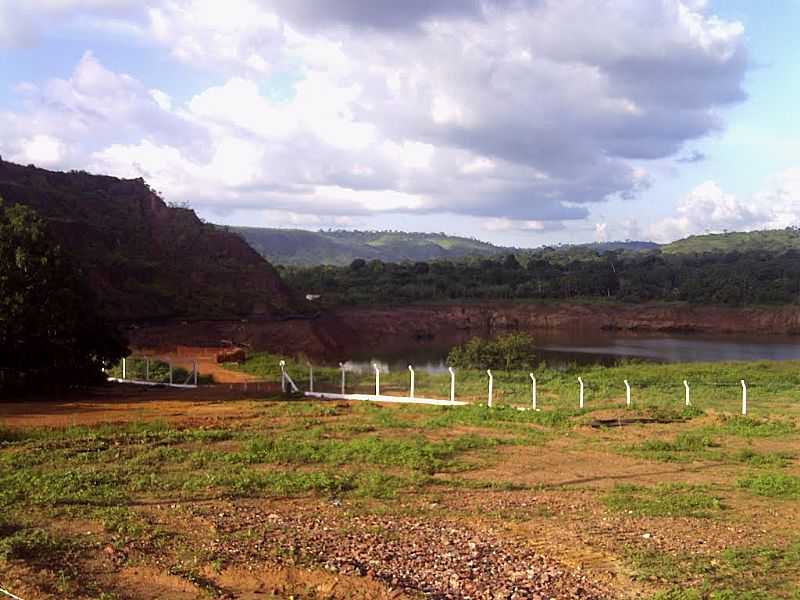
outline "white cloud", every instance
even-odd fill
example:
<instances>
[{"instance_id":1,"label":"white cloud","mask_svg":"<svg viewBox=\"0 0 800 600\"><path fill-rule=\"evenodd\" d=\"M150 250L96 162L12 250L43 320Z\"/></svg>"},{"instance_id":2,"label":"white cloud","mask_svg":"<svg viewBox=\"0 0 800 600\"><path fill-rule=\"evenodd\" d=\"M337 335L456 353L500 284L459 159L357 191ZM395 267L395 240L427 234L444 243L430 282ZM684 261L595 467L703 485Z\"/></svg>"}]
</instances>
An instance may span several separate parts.
<instances>
[{"instance_id":1,"label":"white cloud","mask_svg":"<svg viewBox=\"0 0 800 600\"><path fill-rule=\"evenodd\" d=\"M168 47L176 59L200 66L226 69L233 64L261 74L268 73L272 66L272 54L278 54L277 49L282 39L280 18L273 13L262 8L261 3L253 0L192 0L186 1L169 0L147 10L150 34L158 42Z\"/></svg>"},{"instance_id":2,"label":"white cloud","mask_svg":"<svg viewBox=\"0 0 800 600\"><path fill-rule=\"evenodd\" d=\"M62 142L53 136L40 134L29 138L24 138L19 141L19 148L18 152L10 157L12 161L18 162L24 164L34 164L46 167L56 165L64 158L65 152L65 148Z\"/></svg>"},{"instance_id":3,"label":"white cloud","mask_svg":"<svg viewBox=\"0 0 800 600\"><path fill-rule=\"evenodd\" d=\"M678 203L677 215L659 221L648 228L649 237L661 243L700 233L716 233L728 230L750 230L768 228L781 228L800 225L800 167L784 171L770 178L764 191L759 192L744 200L722 190L715 181L707 181L697 186Z\"/></svg>"},{"instance_id":4,"label":"white cloud","mask_svg":"<svg viewBox=\"0 0 800 600\"><path fill-rule=\"evenodd\" d=\"M510 231L527 232L542 232L560 228L560 224L547 223L542 221L532 220L514 220L506 218L489 218L483 224L483 229L492 232L506 232Z\"/></svg>"},{"instance_id":5,"label":"white cloud","mask_svg":"<svg viewBox=\"0 0 800 600\"><path fill-rule=\"evenodd\" d=\"M108 70L94 54L86 53L70 76L20 88L27 109L0 114L0 150L12 156L21 152L20 140L42 135L60 139L61 147L48 155L55 166L87 166L121 175L143 175L172 199L185 200L204 207L285 209L298 214L358 215L378 211L447 212L487 219L487 227L542 230L588 216L587 205L616 197L633 198L650 183L642 162L677 154L686 143L721 127L716 108L743 98L741 84L747 61L741 24L719 20L703 3L675 0L613 2L514 0L426 0L325 3L317 0L154 0L145 4L110 0L33 2L27 13L0 0L0 15L108 17L145 31L150 43L200 73L209 73L209 84L186 103L153 86L146 74L130 75ZM724 201L714 201L723 221L727 215ZM675 218L695 220L691 206Z\"/></svg>"}]
</instances>

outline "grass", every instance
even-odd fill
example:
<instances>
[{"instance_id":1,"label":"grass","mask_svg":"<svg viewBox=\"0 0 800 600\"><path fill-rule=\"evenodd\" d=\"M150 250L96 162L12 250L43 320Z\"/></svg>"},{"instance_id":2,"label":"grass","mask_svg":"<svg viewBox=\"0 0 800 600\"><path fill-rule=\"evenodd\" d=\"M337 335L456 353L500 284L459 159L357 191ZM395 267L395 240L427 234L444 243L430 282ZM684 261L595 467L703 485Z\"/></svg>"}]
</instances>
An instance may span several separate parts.
<instances>
[{"instance_id":1,"label":"grass","mask_svg":"<svg viewBox=\"0 0 800 600\"><path fill-rule=\"evenodd\" d=\"M692 580L692 585L677 586L652 596L651 600L772 600L800 598L797 583L800 572L800 542L795 542L783 547L734 547L715 554L702 555L681 553L670 553L647 549L629 549L626 556L628 561L633 567L637 578L644 580L657 580L671 585Z\"/></svg>"},{"instance_id":2,"label":"grass","mask_svg":"<svg viewBox=\"0 0 800 600\"><path fill-rule=\"evenodd\" d=\"M763 468L775 468L784 467L790 464L795 457L794 453L788 452L758 452L750 448L745 448L738 451L733 457L734 461L745 464L749 466Z\"/></svg>"},{"instance_id":3,"label":"grass","mask_svg":"<svg viewBox=\"0 0 800 600\"><path fill-rule=\"evenodd\" d=\"M624 448L623 452L639 457L662 462L687 462L708 459L711 455L710 449L717 448L721 445L706 435L691 432L679 433L673 440L649 440Z\"/></svg>"},{"instance_id":4,"label":"grass","mask_svg":"<svg viewBox=\"0 0 800 600\"><path fill-rule=\"evenodd\" d=\"M624 512L638 516L653 517L682 517L705 518L717 515L723 508L720 498L712 493L705 487L674 484L664 484L653 487L648 487L626 484L619 484L603 498L604 503L611 511Z\"/></svg>"},{"instance_id":5,"label":"grass","mask_svg":"<svg viewBox=\"0 0 800 600\"><path fill-rule=\"evenodd\" d=\"M784 541L800 534L775 521L776 503L800 499L800 478L789 470L796 459L797 404L785 385L766 382L789 369L769 365L763 378L751 385L751 405L760 413L747 417L727 415L737 409L735 388L693 386L693 407L682 404L682 390L671 387L680 366L625 365L607 369L541 371L540 411L517 410L529 401L528 375L496 373L496 408L476 404L457 408L268 399L257 406L255 419L236 419L234 429L217 425L224 420L208 418L209 427L198 427L194 416L181 425L157 421L49 428L0 428L0 580L10 565L30 565L37 572L51 572L55 597L73 597L76 589L91 589L94 598L105 592L87 581L92 562L109 545L133 564L155 565L215 594L214 572L237 564L242 539L261 540L265 552L278 552L264 536L263 510L320 510L320 519L328 518L325 508L394 518L437 519L440 526L483 523L499 532L517 530L536 536L541 524L550 536L594 535L608 552L627 559L648 593L659 599L788 599L798 578L798 547ZM609 536L602 527L580 525L601 519L616 525L630 521L669 541L680 534L705 539L720 531L743 530L737 541L768 528L775 539L757 533L764 546L734 547L729 551L676 552L631 536ZM639 485L640 463L628 483L609 489L595 481L612 479L627 461L614 453L665 463L652 468L664 473L662 485ZM607 429L587 427L593 420L610 417L652 417L668 422ZM459 373L459 392L484 397L485 378L478 373ZM648 380L648 387L634 385L634 407L624 410L617 378ZM560 469L593 475L587 483L551 486L551 475ZM579 410L572 379L580 371L588 385L586 410ZM684 365L687 371L710 380L734 375L734 364L715 374L702 366ZM446 390L447 381L421 373L416 380L419 390ZM406 374L386 374L382 381L387 390L402 394ZM210 531L207 518L225 511L224 526ZM714 485L693 485L704 472L714 473ZM759 575L763 570L774 574L774 585ZM326 369L314 369L324 381ZM756 502L751 494L771 499Z\"/></svg>"},{"instance_id":6,"label":"grass","mask_svg":"<svg viewBox=\"0 0 800 600\"><path fill-rule=\"evenodd\" d=\"M31 563L46 563L51 559L55 559L68 553L74 547L70 542L55 536L45 529L35 528L31 529L20 529L0 537L0 561L21 560Z\"/></svg>"},{"instance_id":7,"label":"grass","mask_svg":"<svg viewBox=\"0 0 800 600\"><path fill-rule=\"evenodd\" d=\"M690 382L692 405L683 417L691 418L709 410L733 414L741 408L741 379L746 380L749 388L749 406L754 419L735 420L722 424L727 430L740 435L780 435L793 432L797 414L796 401L800 399L800 361L769 361L677 364L659 364L624 361L613 367L576 365L555 369L542 365L533 372L537 378L539 406L546 412L570 412L578 409L578 376L582 377L586 386L586 405L589 410L625 406L625 391L623 380L628 379L632 385L634 411L663 411L678 418L684 407L684 378ZM308 361L303 357L294 358L268 354L254 354L242 365L225 365L269 380L278 381L280 375L279 360L286 360L288 371L302 389L308 384ZM531 383L527 370L510 372L495 371L494 405L531 406ZM458 398L478 402L486 402L487 378L484 371L458 369L456 375L456 393ZM418 371L416 377L416 395L443 398L449 397L450 378L448 374ZM314 366L315 390L336 392L340 390L341 372L338 367ZM381 373L382 390L389 394L402 395L408 394L408 371ZM374 389L374 373L347 371L347 390L351 392L368 392ZM758 420L775 415L776 406L793 415L781 424L772 423L766 426Z\"/></svg>"},{"instance_id":8,"label":"grass","mask_svg":"<svg viewBox=\"0 0 800 600\"><path fill-rule=\"evenodd\" d=\"M341 440L306 435L302 437L283 436L275 438L261 437L249 441L243 451L229 455L225 460L250 464L259 463L286 464L368 464L404 467L428 473L432 473L453 466L452 460L456 455L466 451L491 448L503 442L495 438L473 435L467 435L437 442L430 441L421 436L399 439L372 436Z\"/></svg>"},{"instance_id":9,"label":"grass","mask_svg":"<svg viewBox=\"0 0 800 600\"><path fill-rule=\"evenodd\" d=\"M723 414L720 418L720 423L713 430L720 433L748 438L765 437L773 437L789 435L795 433L797 430L795 423L784 418L756 418L736 415L732 416Z\"/></svg>"},{"instance_id":10,"label":"grass","mask_svg":"<svg viewBox=\"0 0 800 600\"><path fill-rule=\"evenodd\" d=\"M757 473L738 480L739 487L757 495L772 498L800 500L800 477L779 472L769 472L765 473Z\"/></svg>"}]
</instances>

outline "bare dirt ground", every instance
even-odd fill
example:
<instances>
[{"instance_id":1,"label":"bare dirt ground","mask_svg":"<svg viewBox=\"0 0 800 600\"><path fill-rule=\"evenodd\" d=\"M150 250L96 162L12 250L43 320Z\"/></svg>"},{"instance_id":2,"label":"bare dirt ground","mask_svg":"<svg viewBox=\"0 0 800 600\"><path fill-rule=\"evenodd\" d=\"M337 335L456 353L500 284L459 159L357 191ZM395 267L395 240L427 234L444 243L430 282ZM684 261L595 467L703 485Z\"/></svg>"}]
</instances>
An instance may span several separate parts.
<instances>
[{"instance_id":1,"label":"bare dirt ground","mask_svg":"<svg viewBox=\"0 0 800 600\"><path fill-rule=\"evenodd\" d=\"M129 385L113 385L86 392L68 394L56 401L44 401L37 399L0 403L0 424L10 427L63 427L158 420L190 427L194 423L202 423L207 426L221 426L253 418L256 414L257 400L242 400L243 393L240 388L231 390L224 386L191 390ZM262 385L257 388L252 386L251 395L256 398L275 393L275 386Z\"/></svg>"},{"instance_id":2,"label":"bare dirt ground","mask_svg":"<svg viewBox=\"0 0 800 600\"><path fill-rule=\"evenodd\" d=\"M668 440L686 430L684 423L597 430L582 425L547 433L546 438L465 452L462 465L432 473L426 482L401 487L395 495L360 492L219 489L213 486L195 492L196 480L184 480L178 487L141 485L125 504L145 532L112 535L105 514L64 512L59 504L32 504L29 518L58 535L88 540L79 555L59 554L52 562L35 556L0 562L0 584L23 598L587 599L649 598L676 585L698 585L700 575L649 574L630 560L630 555L711 561L726 549L784 547L800 535L800 512L795 505L746 494L734 482L743 474L739 464L701 456L684 462L658 462L620 452L619 449L652 439ZM396 407L368 408L351 403L288 403L275 401L275 391L253 390L251 399L223 385L194 391L114 385L56 401L0 403L0 426L20 430L164 421L173 431L229 431L248 435L305 435L303 444L376 435L384 440L424 436L435 442L478 434L508 436L521 432L455 427L428 432L421 423L430 414ZM711 491L722 500L712 519L611 510L602 502L620 484L656 489L666 483ZM202 452L228 453L247 447L243 437L218 442L185 442L174 447L192 458L170 464L166 446L126 446L127 441L105 442L100 450L107 453L119 444L119 459L141 468L144 477L177 478L186 468L206 474L234 469ZM797 436L727 441L731 453L745 447L763 453L798 451ZM360 477L369 469L356 455L336 468ZM287 464L257 464L246 477L285 472ZM698 429L714 427L714 417L701 417L692 426ZM0 452L35 452L40 446L10 446ZM312 473L311 465L288 465L290 473ZM71 454L65 469L82 470ZM394 466L369 476L392 476ZM785 467L789 473L798 473L795 459Z\"/></svg>"}]
</instances>

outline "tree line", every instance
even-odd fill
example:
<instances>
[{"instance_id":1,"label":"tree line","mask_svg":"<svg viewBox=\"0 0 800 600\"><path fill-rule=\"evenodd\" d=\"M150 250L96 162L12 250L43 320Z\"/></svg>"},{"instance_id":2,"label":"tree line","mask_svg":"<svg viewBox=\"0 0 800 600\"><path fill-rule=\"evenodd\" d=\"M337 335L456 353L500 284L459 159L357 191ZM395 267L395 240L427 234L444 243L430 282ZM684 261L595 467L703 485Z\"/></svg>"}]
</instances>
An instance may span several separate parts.
<instances>
[{"instance_id":1,"label":"tree line","mask_svg":"<svg viewBox=\"0 0 800 600\"><path fill-rule=\"evenodd\" d=\"M800 303L800 251L792 249L778 253L758 250L694 254L664 254L660 250L599 252L577 247L572 249L547 249L496 258L479 258L451 261L388 263L377 260L355 260L347 267L319 266L308 268L280 268L285 281L298 292L319 294L326 305L383 304L438 301L535 299L556 300L606 299L624 302L670 301L737 306L791 304Z\"/></svg>"}]
</instances>

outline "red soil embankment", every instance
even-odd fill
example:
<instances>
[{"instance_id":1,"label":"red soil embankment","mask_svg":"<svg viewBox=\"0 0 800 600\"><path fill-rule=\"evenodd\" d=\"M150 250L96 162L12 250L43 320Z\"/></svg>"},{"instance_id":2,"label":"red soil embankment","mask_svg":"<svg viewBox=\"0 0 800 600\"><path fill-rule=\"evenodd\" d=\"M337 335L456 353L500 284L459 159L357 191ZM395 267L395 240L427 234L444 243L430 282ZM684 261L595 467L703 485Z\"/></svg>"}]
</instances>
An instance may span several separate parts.
<instances>
[{"instance_id":1,"label":"red soil embankment","mask_svg":"<svg viewBox=\"0 0 800 600\"><path fill-rule=\"evenodd\" d=\"M356 334L356 344L361 347L375 347L388 337L400 340L429 339L452 336L454 332L469 332L476 335L489 335L508 330L531 331L550 329L601 331L765 334L800 334L800 307L793 306L762 308L735 308L681 304L641 304L637 305L589 303L494 303L442 304L385 307L359 307L339 309L334 314L337 320Z\"/></svg>"},{"instance_id":2,"label":"red soil embankment","mask_svg":"<svg viewBox=\"0 0 800 600\"><path fill-rule=\"evenodd\" d=\"M800 334L800 306L741 308L681 304L531 303L493 302L489 303L447 304L341 308L313 319L278 320L263 318L222 321L184 321L137 327L130 331L131 344L138 350L146 349L160 353L176 353L177 346L208 347L209 355L223 347L242 346L251 351L264 351L294 355L302 353L314 358L337 361L354 351L376 349L390 343L416 343L421 340L452 339L456 334L488 335L511 330L535 332L542 329L717 334L723 333L777 335Z\"/></svg>"},{"instance_id":3,"label":"red soil embankment","mask_svg":"<svg viewBox=\"0 0 800 600\"><path fill-rule=\"evenodd\" d=\"M317 358L340 360L345 348L351 347L357 338L356 334L331 315L322 315L316 318L283 320L256 317L245 319L205 321L174 321L155 324L139 324L127 331L131 345L138 352L162 355L175 355L188 358L212 358L223 349L229 350L233 347L242 347L249 351L265 351L281 354L297 355L301 353Z\"/></svg>"}]
</instances>

